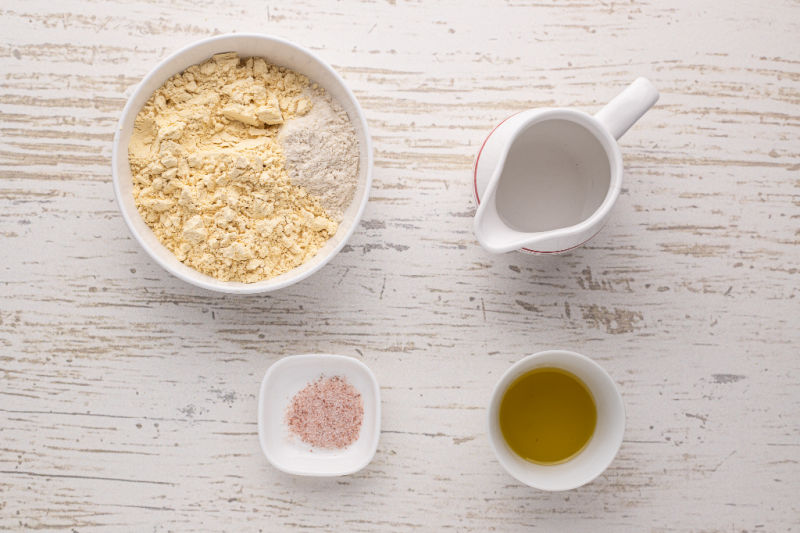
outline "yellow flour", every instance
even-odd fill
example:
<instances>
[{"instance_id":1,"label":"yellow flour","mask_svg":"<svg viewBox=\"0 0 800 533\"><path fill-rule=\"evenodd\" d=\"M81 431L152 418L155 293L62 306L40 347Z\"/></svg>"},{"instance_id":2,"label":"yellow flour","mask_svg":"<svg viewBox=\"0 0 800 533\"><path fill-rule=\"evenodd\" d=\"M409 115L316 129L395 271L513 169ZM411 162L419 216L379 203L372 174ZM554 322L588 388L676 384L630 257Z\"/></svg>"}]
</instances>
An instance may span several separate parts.
<instances>
[{"instance_id":1,"label":"yellow flour","mask_svg":"<svg viewBox=\"0 0 800 533\"><path fill-rule=\"evenodd\" d=\"M280 275L310 259L337 230L337 225L308 191L290 183L281 146L275 138L283 121L308 112L312 105L302 92L309 83L307 78L290 70L268 64L262 58L249 58L244 62L234 53L224 53L172 77L154 93L137 116L129 148L129 159L134 182L134 195L139 212L161 242L188 266L222 280L254 282Z\"/></svg>"}]
</instances>

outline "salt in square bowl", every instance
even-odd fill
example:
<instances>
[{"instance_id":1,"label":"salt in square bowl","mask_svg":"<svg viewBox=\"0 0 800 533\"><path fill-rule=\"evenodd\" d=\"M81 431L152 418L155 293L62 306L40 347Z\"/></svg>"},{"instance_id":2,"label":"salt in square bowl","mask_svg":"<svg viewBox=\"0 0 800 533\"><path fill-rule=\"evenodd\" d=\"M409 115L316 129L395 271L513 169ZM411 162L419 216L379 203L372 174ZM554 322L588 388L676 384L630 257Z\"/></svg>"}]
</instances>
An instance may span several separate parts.
<instances>
[{"instance_id":1,"label":"salt in square bowl","mask_svg":"<svg viewBox=\"0 0 800 533\"><path fill-rule=\"evenodd\" d=\"M285 357L274 363L265 374L260 387L258 410L258 423L260 444L267 459L274 467L289 474L307 476L340 476L354 473L362 469L372 460L377 448L380 432L380 390L375 376L365 364L352 357L324 354L310 354ZM364 410L362 423L357 440L345 448L339 449L318 448L305 443L290 433L286 421L286 413L293 396L310 383L322 377L326 378L341 376L359 391L362 397Z\"/></svg>"}]
</instances>

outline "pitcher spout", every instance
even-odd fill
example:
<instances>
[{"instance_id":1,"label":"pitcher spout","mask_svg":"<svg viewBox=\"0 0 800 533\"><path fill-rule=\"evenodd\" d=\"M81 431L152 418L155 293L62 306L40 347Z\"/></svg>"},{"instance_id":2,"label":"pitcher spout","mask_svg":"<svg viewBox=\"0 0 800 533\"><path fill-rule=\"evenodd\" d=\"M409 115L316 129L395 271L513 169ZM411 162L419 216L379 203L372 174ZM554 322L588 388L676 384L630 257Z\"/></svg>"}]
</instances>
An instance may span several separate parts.
<instances>
[{"instance_id":1,"label":"pitcher spout","mask_svg":"<svg viewBox=\"0 0 800 533\"><path fill-rule=\"evenodd\" d=\"M529 242L527 236L509 228L502 221L497 214L495 209L490 210L485 208L481 214L479 208L479 214L476 215L474 227L475 234L480 245L488 252L498 254L510 252L525 247Z\"/></svg>"},{"instance_id":2,"label":"pitcher spout","mask_svg":"<svg viewBox=\"0 0 800 533\"><path fill-rule=\"evenodd\" d=\"M548 240L553 231L535 232L521 231L509 225L503 218L498 210L497 201L497 194L498 186L503 174L516 131L522 124L509 124L504 132L509 138L503 147L498 153L495 167L483 193L474 220L474 232L479 243L486 251L496 254L506 253L524 248L536 247L540 242Z\"/></svg>"},{"instance_id":3,"label":"pitcher spout","mask_svg":"<svg viewBox=\"0 0 800 533\"><path fill-rule=\"evenodd\" d=\"M497 184L502 174L504 165L500 164L491 179L484 193L474 219L474 232L479 243L487 252L498 254L505 253L525 248L536 247L539 243L547 240L555 232L551 231L533 233L520 231L511 227L504 221L497 208L496 196Z\"/></svg>"},{"instance_id":4,"label":"pitcher spout","mask_svg":"<svg viewBox=\"0 0 800 533\"><path fill-rule=\"evenodd\" d=\"M494 202L482 202L475 217L474 226L474 231L479 243L486 251L496 254L500 254L523 249L534 251L547 247L547 243L558 237L562 236L563 232L558 230L532 233L522 232L509 227L502 219L496 209Z\"/></svg>"}]
</instances>

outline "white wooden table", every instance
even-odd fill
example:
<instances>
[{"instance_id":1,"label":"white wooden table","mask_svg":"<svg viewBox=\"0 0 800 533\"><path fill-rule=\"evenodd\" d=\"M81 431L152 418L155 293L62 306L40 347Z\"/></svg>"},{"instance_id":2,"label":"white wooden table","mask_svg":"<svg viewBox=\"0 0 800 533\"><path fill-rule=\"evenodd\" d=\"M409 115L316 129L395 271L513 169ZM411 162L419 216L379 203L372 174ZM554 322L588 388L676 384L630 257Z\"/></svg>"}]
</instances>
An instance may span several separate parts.
<instances>
[{"instance_id":1,"label":"white wooden table","mask_svg":"<svg viewBox=\"0 0 800 533\"><path fill-rule=\"evenodd\" d=\"M297 529L352 531L797 531L800 526L800 7L796 1L515 2L281 2L5 0L0 9L0 529L80 531L279 531ZM112 132L126 98L147 71L174 49L211 34L248 31L273 33L306 45L333 64L355 90L367 114L375 144L374 188L363 221L345 250L312 279L270 296L228 298L193 288L167 275L134 243L117 211L109 178ZM592 112L640 74L661 89L661 102L623 138L625 187L609 224L588 246L563 256L487 255L472 235L471 164L488 129L511 112L535 106L565 104ZM612 467L594 483L568 493L544 493L522 486L504 472L489 451L484 408L497 377L521 356L551 347L571 348L597 359L620 384L627 407L626 439ZM374 461L357 475L335 479L300 479L276 472L261 455L256 432L256 393L265 369L283 355L322 351L357 356L373 369L381 384L384 414L382 438Z\"/></svg>"}]
</instances>

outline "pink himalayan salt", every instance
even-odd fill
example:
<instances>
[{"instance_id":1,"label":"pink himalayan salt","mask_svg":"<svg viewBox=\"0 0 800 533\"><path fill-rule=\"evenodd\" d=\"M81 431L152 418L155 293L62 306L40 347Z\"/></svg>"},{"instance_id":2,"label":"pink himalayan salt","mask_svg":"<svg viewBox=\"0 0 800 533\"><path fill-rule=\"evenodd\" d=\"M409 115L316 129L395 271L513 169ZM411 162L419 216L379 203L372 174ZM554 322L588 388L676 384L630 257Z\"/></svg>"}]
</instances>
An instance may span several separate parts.
<instances>
[{"instance_id":1,"label":"pink himalayan salt","mask_svg":"<svg viewBox=\"0 0 800 533\"><path fill-rule=\"evenodd\" d=\"M322 448L344 448L357 440L363 420L363 400L360 393L342 377L335 376L327 378L322 377L310 383L295 395L287 408L286 421L290 431L305 443Z\"/></svg>"}]
</instances>

